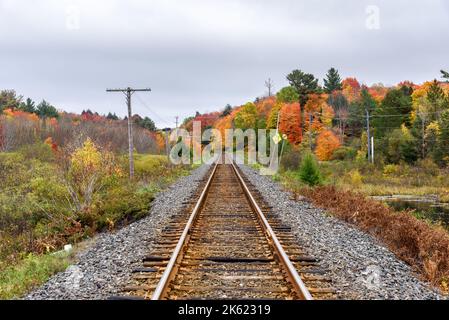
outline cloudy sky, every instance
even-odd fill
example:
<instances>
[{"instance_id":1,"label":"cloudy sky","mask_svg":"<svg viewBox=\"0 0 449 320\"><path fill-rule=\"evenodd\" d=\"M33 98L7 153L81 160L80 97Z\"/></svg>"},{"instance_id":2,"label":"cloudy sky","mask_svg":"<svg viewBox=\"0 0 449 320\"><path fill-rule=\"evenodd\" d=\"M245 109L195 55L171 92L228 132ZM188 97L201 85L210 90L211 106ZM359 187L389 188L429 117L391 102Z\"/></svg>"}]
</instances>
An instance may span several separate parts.
<instances>
[{"instance_id":1,"label":"cloudy sky","mask_svg":"<svg viewBox=\"0 0 449 320\"><path fill-rule=\"evenodd\" d=\"M285 75L293 69L298 68L322 78L329 67L333 66L339 69L342 77L355 76L362 82L392 84L405 80L420 82L438 77L440 68L449 69L449 0L372 0L368 1L354 0L303 1L297 0L274 1L248 0L78 0L0 0L0 89L14 89L20 94L37 100L46 99L61 109L78 112L90 108L101 113L114 112L122 116L126 113L124 100L121 94L107 94L104 89L131 86L153 88L152 93L140 93L134 98L134 112L153 118L159 127L174 126L174 116L185 117L195 112L215 111L229 103L233 105L241 104L265 93L264 81L271 76L277 90L286 85Z\"/></svg>"}]
</instances>

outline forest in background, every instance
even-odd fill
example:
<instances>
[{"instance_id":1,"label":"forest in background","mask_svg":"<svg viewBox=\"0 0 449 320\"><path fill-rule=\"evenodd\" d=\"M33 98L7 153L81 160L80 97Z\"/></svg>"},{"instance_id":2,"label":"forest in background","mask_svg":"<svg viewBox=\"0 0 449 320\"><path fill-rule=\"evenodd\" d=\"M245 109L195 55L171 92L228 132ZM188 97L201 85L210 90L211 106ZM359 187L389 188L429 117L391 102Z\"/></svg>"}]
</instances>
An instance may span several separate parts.
<instances>
[{"instance_id":1,"label":"forest in background","mask_svg":"<svg viewBox=\"0 0 449 320\"><path fill-rule=\"evenodd\" d=\"M268 94L236 108L228 105L220 111L203 114L198 113L184 121L183 127L191 131L194 121L201 121L202 129L213 128L220 130L223 137L225 130L230 128L251 129L276 129L279 121L279 132L287 136L282 155L282 167L287 177L296 177L302 154L313 153L321 163L323 180L350 189L357 189L369 195L401 194L436 195L443 201L449 201L449 184L446 178L449 160L449 74L442 70L442 81L436 79L420 84L404 81L394 86L387 87L380 83L369 86L362 84L354 77L342 79L336 68L331 68L325 76L320 86L319 78L299 70L292 71L286 78L290 85L274 93L272 80L266 82ZM369 155L368 123L370 136L374 139L374 162ZM297 184L301 179L289 179L291 185Z\"/></svg>"},{"instance_id":2,"label":"forest in background","mask_svg":"<svg viewBox=\"0 0 449 320\"><path fill-rule=\"evenodd\" d=\"M323 87L319 83L319 78L296 69L286 76L290 85L279 90L276 94L272 93L272 83L267 81L270 94L238 107L227 106L221 111L203 114L199 113L185 120L183 126L191 131L193 121L201 121L203 129L214 128L221 130L230 128L251 129L273 129L277 127L278 114L280 113L279 131L288 136L288 143L299 148L312 150L321 161L344 159L366 159L368 154L367 127L367 118L369 117L370 129L375 141L376 161L388 164L398 164L402 162L413 164L422 159L431 159L442 168L449 163L448 133L449 121L449 82L434 80L419 84L405 81L389 88L380 83L369 86L362 84L355 78L341 79L338 70L331 68L323 80ZM443 77L448 78L448 74L443 71Z\"/></svg>"},{"instance_id":3,"label":"forest in background","mask_svg":"<svg viewBox=\"0 0 449 320\"><path fill-rule=\"evenodd\" d=\"M134 114L135 179L129 180L127 119L119 119L114 113L102 116L87 109L78 115L60 111L45 100L36 105L31 99L24 99L13 91L0 91L0 294L0 298L11 298L20 296L32 288L44 282L54 273L64 269L69 263L71 256L65 253L51 254L64 248L65 244L76 244L98 232L116 229L148 214L152 201L157 193L171 184L179 177L188 173L190 167L171 166L165 154L165 134L158 130L151 119Z\"/></svg>"},{"instance_id":4,"label":"forest in background","mask_svg":"<svg viewBox=\"0 0 449 320\"><path fill-rule=\"evenodd\" d=\"M336 217L351 224L375 237L415 270L420 277L447 293L449 289L449 231L413 211L397 212L386 205L362 195L405 195L436 196L441 202L449 202L449 73L442 71L442 81L434 80L419 84L406 81L390 87L379 84L369 86L362 84L355 78L342 79L336 69L331 68L323 80L323 86L314 75L296 69L286 76L290 85L274 93L271 80L266 81L267 95L238 107L226 106L222 111L205 114L198 113L184 122L184 128L191 129L193 121L202 121L202 129L215 128L224 136L224 130L231 128L246 129L279 129L280 134L286 136L281 149L281 171L272 178L278 181L299 200L306 199ZM374 158L370 152L369 136L374 138Z\"/></svg>"}]
</instances>

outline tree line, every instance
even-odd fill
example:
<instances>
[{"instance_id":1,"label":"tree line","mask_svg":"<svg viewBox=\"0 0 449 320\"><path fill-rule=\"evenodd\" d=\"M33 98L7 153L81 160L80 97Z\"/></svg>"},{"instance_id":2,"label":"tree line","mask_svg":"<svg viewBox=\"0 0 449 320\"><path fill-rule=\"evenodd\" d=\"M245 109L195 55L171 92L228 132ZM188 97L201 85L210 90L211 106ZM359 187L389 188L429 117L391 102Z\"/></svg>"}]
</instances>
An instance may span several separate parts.
<instances>
[{"instance_id":1,"label":"tree line","mask_svg":"<svg viewBox=\"0 0 449 320\"><path fill-rule=\"evenodd\" d=\"M12 90L2 90L0 94L0 151L14 151L25 145L30 145L40 141L51 140L53 146L61 147L75 143L80 144L83 139L90 138L98 145L106 147L115 152L125 152L127 148L127 119L122 119L115 114L101 115L88 109L76 114L60 111L54 106L45 100L38 104L29 98L25 99ZM159 135L155 124L152 119L137 114L132 117L135 125L134 139L137 152L159 153L164 149L163 140Z\"/></svg>"},{"instance_id":2,"label":"tree line","mask_svg":"<svg viewBox=\"0 0 449 320\"><path fill-rule=\"evenodd\" d=\"M277 92L273 92L273 82L269 80L269 95L236 107L227 106L221 111L204 114L198 113L184 122L183 127L190 129L193 121L201 121L203 129L213 127L224 132L226 128L257 129L270 129L279 127L280 132L287 135L289 144L295 148L312 150L321 160L368 159L368 140L367 129L369 124L370 136L374 136L376 160L387 163L413 163L420 159L428 158L445 167L449 162L449 72L441 71L442 81L435 79L418 85L408 81L404 81L394 86L387 87L380 83L369 86L362 84L354 77L342 78L337 68L330 68L322 81L314 75L297 69L285 76L289 84Z\"/></svg>"}]
</instances>

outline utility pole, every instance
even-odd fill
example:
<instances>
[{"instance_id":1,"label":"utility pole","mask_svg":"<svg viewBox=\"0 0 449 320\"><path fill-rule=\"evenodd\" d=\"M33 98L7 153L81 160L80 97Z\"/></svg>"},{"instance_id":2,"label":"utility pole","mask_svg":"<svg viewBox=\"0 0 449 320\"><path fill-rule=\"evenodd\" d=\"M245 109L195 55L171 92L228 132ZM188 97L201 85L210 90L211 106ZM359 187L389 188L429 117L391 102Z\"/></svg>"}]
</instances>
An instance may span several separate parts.
<instances>
[{"instance_id":1,"label":"utility pole","mask_svg":"<svg viewBox=\"0 0 449 320\"><path fill-rule=\"evenodd\" d=\"M165 144L167 159L169 166L170 164L170 151L169 140L169 136L171 132L172 131L168 128L163 130L165 138Z\"/></svg>"},{"instance_id":2,"label":"utility pole","mask_svg":"<svg viewBox=\"0 0 449 320\"><path fill-rule=\"evenodd\" d=\"M276 129L277 134L279 134L279 129L281 114L281 109L283 108L280 108L278 112L277 118L277 122Z\"/></svg>"},{"instance_id":3,"label":"utility pole","mask_svg":"<svg viewBox=\"0 0 449 320\"><path fill-rule=\"evenodd\" d=\"M422 133L422 157L424 160L425 156L425 146L426 148L425 139L425 123L424 118L421 114L420 119L421 117Z\"/></svg>"},{"instance_id":4,"label":"utility pole","mask_svg":"<svg viewBox=\"0 0 449 320\"><path fill-rule=\"evenodd\" d=\"M175 117L176 123L176 131L178 128L179 116L177 116Z\"/></svg>"},{"instance_id":5,"label":"utility pole","mask_svg":"<svg viewBox=\"0 0 449 320\"><path fill-rule=\"evenodd\" d=\"M265 80L265 85L268 90L268 97L271 97L272 96L272 92L273 88L274 87L273 82L271 78L269 78L266 82Z\"/></svg>"},{"instance_id":6,"label":"utility pole","mask_svg":"<svg viewBox=\"0 0 449 320\"><path fill-rule=\"evenodd\" d=\"M313 153L312 138L312 127L313 117L312 113L309 112L309 127L308 129L309 133L309 137L310 151L312 151Z\"/></svg>"},{"instance_id":7,"label":"utility pole","mask_svg":"<svg viewBox=\"0 0 449 320\"><path fill-rule=\"evenodd\" d=\"M278 112L277 118L276 131L276 136L279 137L280 133L279 134L279 130L281 115L281 107ZM273 161L274 153L271 152L271 145L272 141L270 139L270 166ZM284 139L282 139L282 143L281 158L282 156L283 148L285 143ZM278 152L278 149L276 149L276 152ZM279 158L279 162L280 164L280 160Z\"/></svg>"},{"instance_id":8,"label":"utility pole","mask_svg":"<svg viewBox=\"0 0 449 320\"><path fill-rule=\"evenodd\" d=\"M120 92L125 93L128 112L128 131L129 153L129 163L130 175L130 179L134 179L134 159L133 155L134 147L133 141L132 118L132 112L131 99L132 95L136 92L148 92L152 90L148 88L146 89L134 89L129 87L125 89L107 89L106 92Z\"/></svg>"},{"instance_id":9,"label":"utility pole","mask_svg":"<svg viewBox=\"0 0 449 320\"><path fill-rule=\"evenodd\" d=\"M372 161L371 151L371 143L370 126L370 116L368 108L366 108L367 127L367 131L368 149L368 160L371 161Z\"/></svg>"}]
</instances>

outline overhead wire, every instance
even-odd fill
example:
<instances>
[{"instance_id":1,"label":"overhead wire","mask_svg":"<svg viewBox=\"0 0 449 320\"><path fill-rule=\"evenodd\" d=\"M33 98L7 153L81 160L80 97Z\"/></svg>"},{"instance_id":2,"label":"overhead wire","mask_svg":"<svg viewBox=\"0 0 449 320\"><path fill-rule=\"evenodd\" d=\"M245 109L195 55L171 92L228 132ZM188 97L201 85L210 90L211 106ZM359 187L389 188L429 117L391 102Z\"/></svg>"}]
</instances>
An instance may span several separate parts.
<instances>
[{"instance_id":1,"label":"overhead wire","mask_svg":"<svg viewBox=\"0 0 449 320\"><path fill-rule=\"evenodd\" d=\"M167 125L172 126L172 123L165 119L157 113L150 108L146 103L140 96L136 91L135 95L139 101L141 105L153 115L160 121L166 124Z\"/></svg>"}]
</instances>

